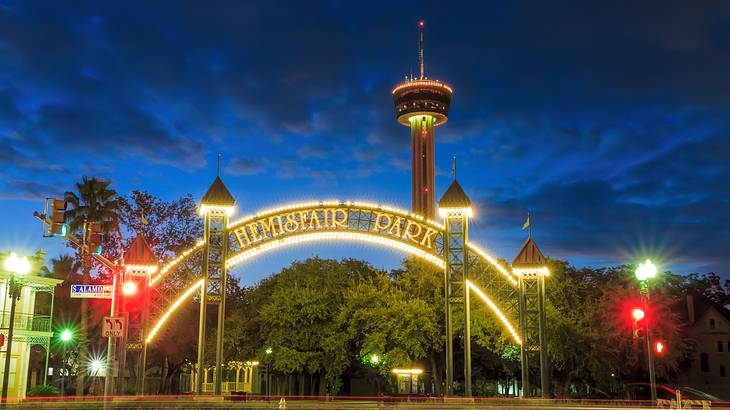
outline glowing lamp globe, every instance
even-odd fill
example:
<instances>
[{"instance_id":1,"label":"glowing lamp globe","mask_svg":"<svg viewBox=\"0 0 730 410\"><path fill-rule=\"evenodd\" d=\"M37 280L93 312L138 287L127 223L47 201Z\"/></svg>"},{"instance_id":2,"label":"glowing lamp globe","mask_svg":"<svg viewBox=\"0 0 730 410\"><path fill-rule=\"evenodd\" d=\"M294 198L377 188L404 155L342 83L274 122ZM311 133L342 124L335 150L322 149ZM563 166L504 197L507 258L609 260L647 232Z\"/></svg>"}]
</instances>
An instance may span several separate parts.
<instances>
[{"instance_id":1,"label":"glowing lamp globe","mask_svg":"<svg viewBox=\"0 0 730 410\"><path fill-rule=\"evenodd\" d=\"M101 361L101 360L96 359L91 362L91 370L95 372L97 372L103 368L103 364Z\"/></svg>"},{"instance_id":2,"label":"glowing lamp globe","mask_svg":"<svg viewBox=\"0 0 730 410\"><path fill-rule=\"evenodd\" d=\"M9 257L6 258L4 265L5 268L12 273L20 275L25 275L29 273L31 269L31 265L27 257L18 257L16 253L12 252Z\"/></svg>"},{"instance_id":3,"label":"glowing lamp globe","mask_svg":"<svg viewBox=\"0 0 730 410\"><path fill-rule=\"evenodd\" d=\"M648 259L639 265L636 270L635 273L636 278L641 281L647 280L655 277L657 273L656 266Z\"/></svg>"},{"instance_id":4,"label":"glowing lamp globe","mask_svg":"<svg viewBox=\"0 0 730 410\"><path fill-rule=\"evenodd\" d=\"M645 313L643 309L637 308L636 308L632 310L632 316L635 321L637 321L641 320L645 317Z\"/></svg>"}]
</instances>

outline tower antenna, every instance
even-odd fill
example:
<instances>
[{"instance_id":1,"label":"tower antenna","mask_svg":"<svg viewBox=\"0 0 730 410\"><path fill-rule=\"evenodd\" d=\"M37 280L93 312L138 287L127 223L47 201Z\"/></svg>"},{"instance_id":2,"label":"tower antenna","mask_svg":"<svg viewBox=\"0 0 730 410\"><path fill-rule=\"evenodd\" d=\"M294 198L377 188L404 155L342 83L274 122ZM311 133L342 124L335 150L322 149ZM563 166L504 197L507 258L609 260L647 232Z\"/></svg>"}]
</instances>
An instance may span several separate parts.
<instances>
[{"instance_id":1,"label":"tower antenna","mask_svg":"<svg viewBox=\"0 0 730 410\"><path fill-rule=\"evenodd\" d=\"M419 58L420 74L420 78L422 81L425 77L424 49L423 42L423 29L425 24L423 20L418 22L419 42Z\"/></svg>"},{"instance_id":2,"label":"tower antenna","mask_svg":"<svg viewBox=\"0 0 730 410\"><path fill-rule=\"evenodd\" d=\"M220 177L220 165L221 155L222 154L218 153L217 160L217 166L218 170L217 170L218 175L216 176Z\"/></svg>"}]
</instances>

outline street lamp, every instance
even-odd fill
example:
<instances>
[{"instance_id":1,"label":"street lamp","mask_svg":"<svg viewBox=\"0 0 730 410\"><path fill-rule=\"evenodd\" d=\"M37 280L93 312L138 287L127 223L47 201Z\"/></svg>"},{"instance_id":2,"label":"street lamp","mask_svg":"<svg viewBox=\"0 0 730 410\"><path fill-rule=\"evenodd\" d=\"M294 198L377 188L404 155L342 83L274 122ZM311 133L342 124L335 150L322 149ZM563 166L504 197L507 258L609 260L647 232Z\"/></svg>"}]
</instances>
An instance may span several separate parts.
<instances>
[{"instance_id":1,"label":"street lamp","mask_svg":"<svg viewBox=\"0 0 730 410\"><path fill-rule=\"evenodd\" d=\"M2 390L2 395L3 405L7 405L7 398L9 378L10 364L12 348L14 321L16 302L20 296L20 291L23 286L22 282L17 279L28 274L31 269L31 265L27 257L18 257L14 251L4 262L5 269L11 273L9 284L8 294L11 299L11 306L8 331L8 337L6 355L6 359L4 367Z\"/></svg>"},{"instance_id":2,"label":"street lamp","mask_svg":"<svg viewBox=\"0 0 730 410\"><path fill-rule=\"evenodd\" d=\"M63 360L61 372L61 395L65 397L65 379L68 372L67 370L68 354L68 343L72 341L74 335L71 329L66 328L61 331L59 338L62 343L63 347Z\"/></svg>"},{"instance_id":3,"label":"street lamp","mask_svg":"<svg viewBox=\"0 0 730 410\"><path fill-rule=\"evenodd\" d=\"M270 394L270 387L271 379L270 370L271 354L273 353L273 349L271 347L267 347L265 350L266 359L267 365L267 378L266 389L267 399L269 398Z\"/></svg>"},{"instance_id":4,"label":"street lamp","mask_svg":"<svg viewBox=\"0 0 730 410\"><path fill-rule=\"evenodd\" d=\"M649 280L657 276L657 267L648 259L644 262L639 264L635 271L635 276L640 282L640 290L642 302L644 306L644 310L642 312L642 319L644 311L648 308L649 298ZM653 348L652 345L652 339L648 320L645 321L647 359L649 372L651 396L652 401L656 402L657 398L656 383Z\"/></svg>"}]
</instances>

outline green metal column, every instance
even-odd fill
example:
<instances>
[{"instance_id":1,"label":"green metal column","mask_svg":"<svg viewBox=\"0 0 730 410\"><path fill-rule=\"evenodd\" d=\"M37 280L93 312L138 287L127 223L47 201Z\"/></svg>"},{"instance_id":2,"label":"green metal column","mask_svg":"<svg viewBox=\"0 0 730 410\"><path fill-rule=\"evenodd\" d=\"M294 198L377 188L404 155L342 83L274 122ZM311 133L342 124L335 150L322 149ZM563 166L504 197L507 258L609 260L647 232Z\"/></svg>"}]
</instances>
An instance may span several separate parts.
<instances>
[{"instance_id":1,"label":"green metal column","mask_svg":"<svg viewBox=\"0 0 730 410\"><path fill-rule=\"evenodd\" d=\"M207 304L217 304L218 308L214 381L214 388L215 394L221 394L223 367L223 343L227 273L225 264L227 256L228 236L227 228L228 216L226 209L211 207L205 213L205 254L203 262L204 281L201 299L198 362L200 366L204 366L205 360L205 336ZM202 394L203 381L201 377L198 381L198 394Z\"/></svg>"},{"instance_id":2,"label":"green metal column","mask_svg":"<svg viewBox=\"0 0 730 410\"><path fill-rule=\"evenodd\" d=\"M470 340L471 332L470 307L468 289L466 282L469 278L467 266L468 256L468 249L466 245L468 241L468 217L465 211L461 209L444 209L445 215L445 229L446 233L444 250L446 263L446 281L445 285L446 299L446 350L447 384L446 395L453 395L453 329L452 314L453 306L461 304L464 310L464 393L465 397L471 397L471 345Z\"/></svg>"},{"instance_id":3,"label":"green metal column","mask_svg":"<svg viewBox=\"0 0 730 410\"><path fill-rule=\"evenodd\" d=\"M551 393L549 375L549 367L547 353L546 319L545 304L545 276L540 273L538 281L539 303L539 324L540 362L541 395L545 398L550 397Z\"/></svg>"},{"instance_id":4,"label":"green metal column","mask_svg":"<svg viewBox=\"0 0 730 410\"><path fill-rule=\"evenodd\" d=\"M207 309L208 265L210 242L209 234L210 224L210 211L205 213L204 228L204 236L205 240L204 251L204 255L202 261L203 283L201 287L200 301L199 318L198 348L197 355L197 363L199 375L196 381L196 392L199 396L203 394L203 377L201 377L203 371L205 359L206 319Z\"/></svg>"}]
</instances>

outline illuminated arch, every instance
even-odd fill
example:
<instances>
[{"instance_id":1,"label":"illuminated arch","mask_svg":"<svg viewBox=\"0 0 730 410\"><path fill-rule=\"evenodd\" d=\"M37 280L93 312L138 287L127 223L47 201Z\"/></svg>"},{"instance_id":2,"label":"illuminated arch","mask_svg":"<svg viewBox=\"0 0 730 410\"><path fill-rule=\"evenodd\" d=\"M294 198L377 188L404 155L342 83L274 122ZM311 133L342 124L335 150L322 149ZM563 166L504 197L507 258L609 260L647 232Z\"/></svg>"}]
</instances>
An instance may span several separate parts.
<instances>
[{"instance_id":1,"label":"illuminated arch","mask_svg":"<svg viewBox=\"0 0 730 410\"><path fill-rule=\"evenodd\" d=\"M446 265L441 252L436 245L437 240L427 244L423 239L410 237L403 232L412 231L409 227L419 225L418 232L422 234L424 229L433 234L434 238L443 236L443 226L435 222L397 208L358 202L323 201L288 205L268 210L242 218L226 227L232 242L237 240L238 246L227 259L226 268L230 269L247 260L274 250L298 244L330 240L363 242L368 244L386 247L407 253L427 262L440 269L445 269ZM145 339L150 344L176 309L202 286L203 280L199 279L184 291L159 318ZM515 275L503 266L493 257L471 242L467 246L473 251L477 258L485 261L496 269L512 287L516 287L518 283ZM150 286L154 286L178 264L193 255L206 244L201 240L160 269L156 275L150 278ZM469 281L467 286L480 296L485 302L492 312L503 324L517 343L522 343L509 320L496 304ZM325 224L311 229L292 230L284 232L281 223L284 217L295 214L301 215L301 227L306 228L304 220L314 226L310 219L324 216ZM264 223L280 217L279 222L280 235L276 235L276 226L270 229L275 231L266 238ZM340 214L339 224L332 223L327 227L327 211L333 221ZM358 219L356 223L351 223L350 215L365 216L370 219ZM384 225L383 229L373 229L373 215L377 215L375 227ZM262 235L253 242L254 229ZM392 226L384 226L389 220ZM394 221L401 225L396 228ZM247 243L240 238L245 236Z\"/></svg>"}]
</instances>

